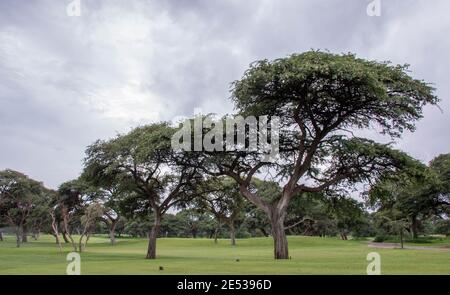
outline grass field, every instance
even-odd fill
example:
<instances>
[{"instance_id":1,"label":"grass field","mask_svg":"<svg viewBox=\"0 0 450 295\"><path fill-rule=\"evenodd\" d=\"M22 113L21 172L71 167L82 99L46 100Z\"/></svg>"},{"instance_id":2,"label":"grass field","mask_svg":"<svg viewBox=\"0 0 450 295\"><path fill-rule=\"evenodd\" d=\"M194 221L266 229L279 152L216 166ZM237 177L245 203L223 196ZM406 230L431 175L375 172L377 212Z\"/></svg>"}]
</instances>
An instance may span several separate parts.
<instances>
[{"instance_id":1,"label":"grass field","mask_svg":"<svg viewBox=\"0 0 450 295\"><path fill-rule=\"evenodd\" d=\"M107 237L93 237L85 252L81 254L81 274L365 274L367 265L366 256L369 252L378 252L381 256L381 274L450 274L450 251L435 250L375 249L367 247L366 242L357 240L343 241L333 238L305 237L290 236L289 241L291 260L275 261L272 257L272 238L255 238L238 240L236 247L229 246L229 240L219 240L218 245L207 239L191 239L163 238L158 240L157 249L158 260L144 260L147 243L146 239L119 239L117 245L111 246ZM31 241L20 248L16 248L13 236L7 236L6 241L0 242L0 274L65 274L67 264L66 255L71 249L68 244L64 246L64 253L59 253L53 238L49 236L43 236L37 241ZM450 240L447 239L441 242L449 244ZM164 270L160 271L159 266L163 266Z\"/></svg>"}]
</instances>

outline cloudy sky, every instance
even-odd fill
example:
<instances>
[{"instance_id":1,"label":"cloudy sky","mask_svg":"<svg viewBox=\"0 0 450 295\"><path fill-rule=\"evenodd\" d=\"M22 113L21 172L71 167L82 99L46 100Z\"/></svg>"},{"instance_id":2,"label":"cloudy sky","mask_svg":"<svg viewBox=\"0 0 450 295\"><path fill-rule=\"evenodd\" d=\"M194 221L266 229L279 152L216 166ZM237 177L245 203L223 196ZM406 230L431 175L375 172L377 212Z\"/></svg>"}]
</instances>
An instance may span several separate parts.
<instances>
[{"instance_id":1,"label":"cloudy sky","mask_svg":"<svg viewBox=\"0 0 450 295\"><path fill-rule=\"evenodd\" d=\"M250 62L264 58L272 59L311 49L327 49L333 52L353 52L361 57L411 64L412 76L434 83L440 98L442 111L434 107L426 108L424 120L419 121L416 133L406 135L396 145L423 161L428 161L440 153L450 152L450 141L448 130L450 126L450 0L423 1L381 0L381 16L368 16L366 10L369 0L330 0L326 1L274 0L174 0L170 1L108 0L80 0L81 16L75 16L77 9L67 11L67 6L74 0L32 0L28 1L0 0L0 169L9 168L21 171L53 188L62 182L79 176L86 146L100 138L105 139L141 124L192 115L196 107L203 111L224 114L234 109L228 100L230 82L240 78Z\"/></svg>"}]
</instances>

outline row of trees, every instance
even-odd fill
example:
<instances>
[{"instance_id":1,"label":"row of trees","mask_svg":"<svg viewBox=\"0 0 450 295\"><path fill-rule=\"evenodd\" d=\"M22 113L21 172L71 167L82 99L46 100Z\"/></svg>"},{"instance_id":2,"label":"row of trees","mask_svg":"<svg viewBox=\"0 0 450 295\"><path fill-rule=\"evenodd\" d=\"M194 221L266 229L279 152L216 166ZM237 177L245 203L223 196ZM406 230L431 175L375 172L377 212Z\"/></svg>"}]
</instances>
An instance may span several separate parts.
<instances>
[{"instance_id":1,"label":"row of trees","mask_svg":"<svg viewBox=\"0 0 450 295\"><path fill-rule=\"evenodd\" d=\"M150 217L154 220L149 232L148 259L156 258L156 238L160 234L163 219L171 210L207 208L220 224L226 224L234 241L236 219L243 213L244 200L253 205L255 210L245 213L261 215L270 226L270 234L274 240L274 257L280 260L289 258L286 231L308 223L313 217L300 214L323 198L334 215L342 238L347 238L346 227L357 218L353 214L359 205L350 199L351 191L365 183L371 187L368 197L378 210L395 209L382 195L395 185L405 188L402 181L411 182L411 188L394 201L408 199L409 192L420 193L441 200L449 197L443 186L436 187L432 182L440 177L429 176L429 169L422 169L421 164L406 154L385 144L354 136L353 130L372 128L394 139L400 137L405 130L413 131L415 122L422 117L422 108L426 105L435 105L438 101L433 88L424 82L410 77L406 66L395 66L385 62L366 61L351 54L337 55L325 52L311 51L272 61L264 60L253 63L240 80L233 83L232 96L237 112L227 118L254 116L258 118L269 117L269 145L279 138L279 155L269 163L262 146L257 150L230 149L225 139L230 133L236 139L242 135L234 124L222 129L207 116L201 119L205 123L200 131L202 142L215 147L214 151L197 148L195 134L183 144L184 149L174 150L171 145L173 136L180 128L162 122L139 127L130 132L105 141L99 140L87 148L84 170L80 179L62 185L51 203L53 231L57 238L59 232L81 252L97 219L106 216L111 230L121 215ZM81 237L77 247L70 232L69 223L79 212L83 212ZM418 213L402 212L412 219L425 218L425 210L413 209ZM270 118L279 117L280 130L271 129ZM430 183L430 191L422 188L421 181ZM246 135L256 131L246 127ZM429 209L432 204L424 201Z\"/></svg>"},{"instance_id":2,"label":"row of trees","mask_svg":"<svg viewBox=\"0 0 450 295\"><path fill-rule=\"evenodd\" d=\"M416 238L419 232L427 234L450 234L450 226L448 217L448 201L441 195L433 202L426 202L422 198L432 198L432 195L422 194L415 190L417 197L386 202L385 195L375 196L377 186L373 186L370 196L364 204L351 198L312 194L308 194L295 200L289 208L284 229L290 235L338 236L346 241L349 235L356 237L376 236L380 240L391 234L402 236L403 231L407 231L411 238ZM2 221L8 226L16 231L18 243L25 242L30 234L36 240L41 232L50 233L55 236L59 245L59 232L66 243L71 243L71 233L76 233L78 237L84 236L82 242L77 241L77 249L84 249L91 233L109 234L112 246L116 243L116 236L146 237L153 222L153 217L151 211L144 214L128 214L127 202L122 202L112 193L105 194L94 193L92 188L87 190L87 184L80 185L83 179L63 184L59 192L43 190L36 197L32 208L15 203L8 197L3 197L2 209L5 213ZM270 222L263 212L241 197L236 186L230 178L222 178L220 182L216 181L214 185L218 190L195 198L191 204L175 213L167 213L161 223L160 236L169 237L204 237L213 239L217 242L218 238L230 238L231 245L236 245L235 237L269 236L271 232ZM78 195L76 206L66 203L71 214L67 221L67 230L57 206L49 207L58 203L58 193L67 194L67 190L79 191L84 188L85 192ZM266 191L265 198L269 199L278 184L255 179L254 182L261 192ZM2 171L2 180L19 177L23 179L24 175L13 171ZM411 218L411 211L405 209L417 206L418 203L426 204L420 207L422 213L419 217ZM29 196L20 194L14 200L26 203ZM450 158L448 154L437 157L432 163ZM373 205L374 200L379 204L384 203L390 206ZM397 196L399 190L387 196ZM449 182L443 178L441 185ZM366 208L374 209L370 214ZM80 197L90 193L90 197ZM440 175L445 177L449 172Z\"/></svg>"}]
</instances>

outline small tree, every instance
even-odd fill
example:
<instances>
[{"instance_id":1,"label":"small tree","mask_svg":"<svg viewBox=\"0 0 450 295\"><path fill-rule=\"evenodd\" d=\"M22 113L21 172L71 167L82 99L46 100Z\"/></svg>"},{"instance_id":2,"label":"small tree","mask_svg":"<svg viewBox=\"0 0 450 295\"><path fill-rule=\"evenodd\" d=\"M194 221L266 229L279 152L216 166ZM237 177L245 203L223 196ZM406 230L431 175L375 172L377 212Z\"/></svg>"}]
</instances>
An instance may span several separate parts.
<instances>
[{"instance_id":1,"label":"small tree","mask_svg":"<svg viewBox=\"0 0 450 295\"><path fill-rule=\"evenodd\" d=\"M412 238L417 238L418 234L420 221L435 215L439 215L446 205L441 199L443 186L437 173L425 165L417 161L411 161L401 169L395 173L383 176L379 181L373 184L368 192L368 202L370 206L380 211L388 211L397 208L398 214L402 213L404 218L408 219L410 224L409 228Z\"/></svg>"},{"instance_id":2,"label":"small tree","mask_svg":"<svg viewBox=\"0 0 450 295\"><path fill-rule=\"evenodd\" d=\"M60 185L55 206L53 212L53 218L56 218L56 212L60 215L62 222L62 234L65 240L69 240L75 252L79 250L72 234L70 223L75 221L81 215L83 215L83 210L86 205L86 202L95 198L96 192L91 188L81 179L71 180ZM57 235L56 231L54 235Z\"/></svg>"},{"instance_id":3,"label":"small tree","mask_svg":"<svg viewBox=\"0 0 450 295\"><path fill-rule=\"evenodd\" d=\"M328 200L327 205L328 209L331 214L336 225L338 231L342 240L347 240L349 232L358 227L362 223L363 215L363 205L354 199L341 196L333 196Z\"/></svg>"},{"instance_id":4,"label":"small tree","mask_svg":"<svg viewBox=\"0 0 450 295\"><path fill-rule=\"evenodd\" d=\"M84 215L81 218L81 223L83 227L83 231L81 233L78 244L79 244L79 252L82 252L86 247L89 240L91 234L94 229L97 222L104 214L104 208L99 202L95 202L88 205L84 211Z\"/></svg>"},{"instance_id":5,"label":"small tree","mask_svg":"<svg viewBox=\"0 0 450 295\"><path fill-rule=\"evenodd\" d=\"M31 179L27 176L19 172L11 170L7 170L3 171L0 171L0 215L16 230L16 243L17 247L21 246L27 223L31 223L31 218L34 213L36 217L43 206L46 206L46 190L41 183Z\"/></svg>"},{"instance_id":6,"label":"small tree","mask_svg":"<svg viewBox=\"0 0 450 295\"><path fill-rule=\"evenodd\" d=\"M199 198L197 206L211 213L215 218L217 222L217 226L215 234L215 242L217 242L217 237L221 224L225 224L229 227L231 245L236 245L236 222L238 219L242 219L243 215L244 200L240 194L239 188L232 179L222 177L214 181L210 181L209 185L211 188L211 193L203 195Z\"/></svg>"},{"instance_id":7,"label":"small tree","mask_svg":"<svg viewBox=\"0 0 450 295\"><path fill-rule=\"evenodd\" d=\"M391 232L396 234L399 236L401 248L403 249L404 247L404 230L408 228L409 224L408 218L404 218L402 212L394 208L392 210L386 211L381 212L378 214L382 221L388 228Z\"/></svg>"}]
</instances>

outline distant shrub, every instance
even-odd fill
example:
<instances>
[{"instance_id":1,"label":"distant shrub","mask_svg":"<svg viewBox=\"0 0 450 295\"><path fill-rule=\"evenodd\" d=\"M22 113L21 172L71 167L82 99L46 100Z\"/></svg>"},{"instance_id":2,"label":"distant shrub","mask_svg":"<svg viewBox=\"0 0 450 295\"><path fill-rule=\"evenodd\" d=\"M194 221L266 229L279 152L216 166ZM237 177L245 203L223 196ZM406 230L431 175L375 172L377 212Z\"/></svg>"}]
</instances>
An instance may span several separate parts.
<instances>
[{"instance_id":1,"label":"distant shrub","mask_svg":"<svg viewBox=\"0 0 450 295\"><path fill-rule=\"evenodd\" d=\"M374 238L373 242L378 242L380 243L386 241L389 237L385 235L378 235Z\"/></svg>"}]
</instances>

